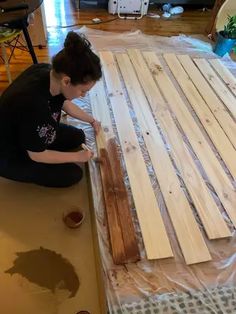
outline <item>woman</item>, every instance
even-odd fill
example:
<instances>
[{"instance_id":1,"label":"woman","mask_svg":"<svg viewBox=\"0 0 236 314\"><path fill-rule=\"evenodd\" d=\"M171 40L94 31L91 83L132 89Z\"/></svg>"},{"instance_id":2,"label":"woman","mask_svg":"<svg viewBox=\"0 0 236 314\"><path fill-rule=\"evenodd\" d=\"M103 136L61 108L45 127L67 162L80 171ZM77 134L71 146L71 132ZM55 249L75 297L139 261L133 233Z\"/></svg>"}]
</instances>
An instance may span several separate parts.
<instances>
[{"instance_id":1,"label":"woman","mask_svg":"<svg viewBox=\"0 0 236 314\"><path fill-rule=\"evenodd\" d=\"M65 40L63 49L52 58L52 65L46 63L33 65L21 74L4 92L0 98L0 176L10 179L23 182L30 182L49 187L68 187L82 179L82 171L77 163L86 162L91 159L94 154L90 151L71 151L79 148L81 144L85 142L85 133L80 129L60 123L61 109L71 116L91 124L97 133L101 125L93 117L71 102L72 99L82 97L87 93L102 76L100 61L98 57L91 49L90 44L86 38L74 32L69 32Z\"/></svg>"}]
</instances>

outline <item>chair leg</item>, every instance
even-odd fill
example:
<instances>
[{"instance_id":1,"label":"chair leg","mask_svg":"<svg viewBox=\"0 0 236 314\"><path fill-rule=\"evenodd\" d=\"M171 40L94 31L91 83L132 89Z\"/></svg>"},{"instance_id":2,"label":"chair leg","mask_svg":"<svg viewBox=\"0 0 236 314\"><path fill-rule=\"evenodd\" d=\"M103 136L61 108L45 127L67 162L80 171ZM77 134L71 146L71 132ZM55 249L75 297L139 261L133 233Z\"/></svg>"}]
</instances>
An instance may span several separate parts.
<instances>
[{"instance_id":1,"label":"chair leg","mask_svg":"<svg viewBox=\"0 0 236 314\"><path fill-rule=\"evenodd\" d=\"M10 84L12 81L10 72L8 59L6 51L6 48L4 43L1 43L2 54L4 61L6 69L8 80Z\"/></svg>"}]
</instances>

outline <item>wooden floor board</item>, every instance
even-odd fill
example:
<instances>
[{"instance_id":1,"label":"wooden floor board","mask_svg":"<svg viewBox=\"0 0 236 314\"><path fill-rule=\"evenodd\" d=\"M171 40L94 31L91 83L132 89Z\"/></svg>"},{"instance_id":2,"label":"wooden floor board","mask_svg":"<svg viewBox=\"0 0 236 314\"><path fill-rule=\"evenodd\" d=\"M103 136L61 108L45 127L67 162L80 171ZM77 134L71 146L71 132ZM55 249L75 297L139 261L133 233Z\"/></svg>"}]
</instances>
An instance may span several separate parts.
<instances>
[{"instance_id":1,"label":"wooden floor board","mask_svg":"<svg viewBox=\"0 0 236 314\"><path fill-rule=\"evenodd\" d=\"M81 9L76 11L71 0L44 0L44 5L46 9L46 14L48 45L42 49L34 47L37 57L40 62L48 62L53 55L61 49L66 33L71 30L77 30L84 25L90 29L108 32L130 32L130 30L138 30L145 34L151 35L168 36L173 36L181 34L206 34L205 30L211 17L211 12L207 10L203 11L195 8L186 8L182 15L174 16L170 19L155 19L145 16L139 20L128 20L118 19L111 21L118 16L113 16L105 9ZM16 78L21 72L33 63L28 52L18 50L12 59L10 65L12 77ZM0 65L0 94L8 85L6 71L4 65ZM157 13L157 6L154 4L149 6L149 12ZM102 23L93 23L92 19L96 17L101 19ZM70 25L76 25L71 28Z\"/></svg>"}]
</instances>

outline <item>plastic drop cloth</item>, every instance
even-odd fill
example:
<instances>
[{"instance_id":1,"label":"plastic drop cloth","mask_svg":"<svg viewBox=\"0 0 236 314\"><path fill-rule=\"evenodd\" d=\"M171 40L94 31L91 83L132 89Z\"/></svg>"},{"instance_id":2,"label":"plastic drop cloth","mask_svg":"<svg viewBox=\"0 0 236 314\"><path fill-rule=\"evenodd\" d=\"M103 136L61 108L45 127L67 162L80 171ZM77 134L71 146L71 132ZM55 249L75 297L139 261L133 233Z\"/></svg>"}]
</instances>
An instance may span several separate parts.
<instances>
[{"instance_id":1,"label":"plastic drop cloth","mask_svg":"<svg viewBox=\"0 0 236 314\"><path fill-rule=\"evenodd\" d=\"M188 266L185 263L180 249L155 175L145 147L133 109L127 97L131 115L154 189L173 250L175 258L151 261L146 260L141 233L136 214L127 175L125 177L125 182L129 192L130 202L141 254L141 261L123 266L114 265L111 256L108 231L103 199L101 179L98 165L94 163L89 164L93 198L104 278L104 283L108 306L110 313L134 313L138 314L165 313L177 314L188 313L236 313L236 254L236 235L232 225L213 190L207 177L203 174L204 178L224 217L233 234L232 238L208 241L201 222L192 204L196 218L212 257L212 261ZM140 31L118 34L82 28L78 31L85 33L92 43L96 51L102 50L123 51L128 48L137 48L143 50L154 50L159 55L166 52L173 52L177 54L187 54L191 56L209 58L216 57L212 52L212 46L206 37L200 36L189 37L185 36L165 37L143 35ZM82 124L87 136L87 144L96 152L96 147L94 133L90 126ZM91 112L89 97L74 101L88 112ZM228 55L222 61L236 74L236 66ZM111 111L114 131L117 137L117 144L120 145L113 116ZM75 120L69 118L69 123L79 125ZM195 161L199 167L199 162L193 152L192 152ZM120 151L122 162L125 170L125 165ZM166 149L171 151L167 142ZM188 198L188 196L183 183L183 188ZM186 105L191 109L185 98ZM176 169L178 175L181 181L181 176ZM216 151L217 158L221 161Z\"/></svg>"}]
</instances>

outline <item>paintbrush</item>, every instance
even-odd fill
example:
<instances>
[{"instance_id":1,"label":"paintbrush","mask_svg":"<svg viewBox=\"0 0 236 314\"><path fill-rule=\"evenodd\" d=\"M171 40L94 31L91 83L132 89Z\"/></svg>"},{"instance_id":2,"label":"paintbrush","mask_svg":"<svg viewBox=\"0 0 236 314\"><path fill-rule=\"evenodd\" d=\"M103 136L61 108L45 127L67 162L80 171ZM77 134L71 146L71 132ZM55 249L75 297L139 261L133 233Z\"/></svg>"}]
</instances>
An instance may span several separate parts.
<instances>
[{"instance_id":1,"label":"paintbrush","mask_svg":"<svg viewBox=\"0 0 236 314\"><path fill-rule=\"evenodd\" d=\"M91 149L84 143L81 144L81 145L83 149L83 150L87 151L91 151ZM101 159L97 157L93 157L92 160L95 162L101 162Z\"/></svg>"}]
</instances>

